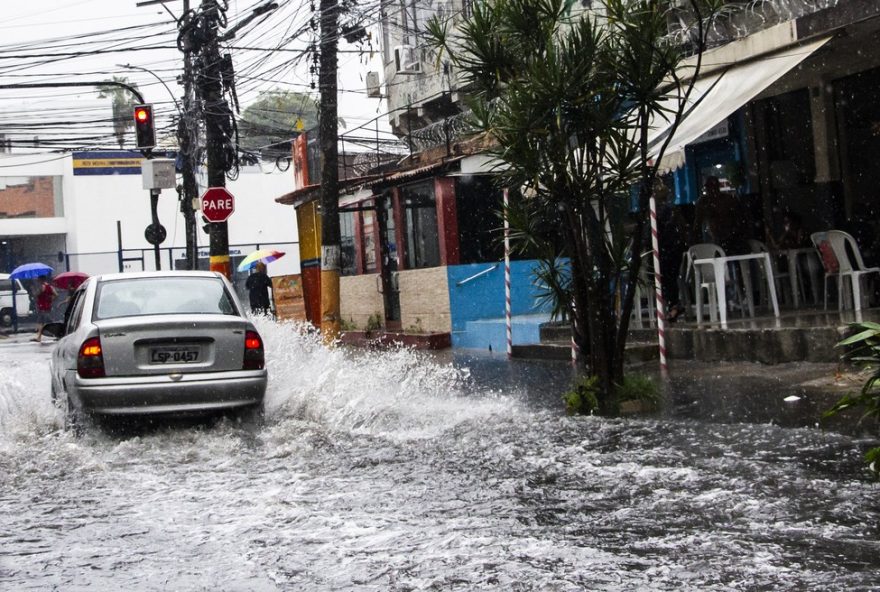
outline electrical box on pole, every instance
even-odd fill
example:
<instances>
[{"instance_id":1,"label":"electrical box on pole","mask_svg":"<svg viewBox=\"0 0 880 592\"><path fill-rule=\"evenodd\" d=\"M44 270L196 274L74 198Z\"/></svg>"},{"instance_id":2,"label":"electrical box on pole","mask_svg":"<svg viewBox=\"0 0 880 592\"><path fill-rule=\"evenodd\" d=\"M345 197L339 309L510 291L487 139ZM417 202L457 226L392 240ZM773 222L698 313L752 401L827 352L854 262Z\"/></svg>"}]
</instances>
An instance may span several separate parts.
<instances>
[{"instance_id":1,"label":"electrical box on pole","mask_svg":"<svg viewBox=\"0 0 880 592\"><path fill-rule=\"evenodd\" d=\"M143 189L173 189L177 186L175 163L174 159L146 159L141 162Z\"/></svg>"},{"instance_id":2,"label":"electrical box on pole","mask_svg":"<svg viewBox=\"0 0 880 592\"><path fill-rule=\"evenodd\" d=\"M148 104L134 105L134 121L136 140L136 147L139 149L147 149L155 147L156 143L156 137L152 105Z\"/></svg>"}]
</instances>

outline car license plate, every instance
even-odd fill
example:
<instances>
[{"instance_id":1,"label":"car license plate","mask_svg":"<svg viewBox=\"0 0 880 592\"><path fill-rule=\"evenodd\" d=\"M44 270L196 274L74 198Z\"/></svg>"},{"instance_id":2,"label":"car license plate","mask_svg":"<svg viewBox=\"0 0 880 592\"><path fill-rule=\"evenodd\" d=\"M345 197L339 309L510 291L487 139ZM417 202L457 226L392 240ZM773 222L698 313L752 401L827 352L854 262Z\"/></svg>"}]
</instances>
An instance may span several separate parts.
<instances>
[{"instance_id":1,"label":"car license plate","mask_svg":"<svg viewBox=\"0 0 880 592\"><path fill-rule=\"evenodd\" d=\"M187 363L197 362L199 357L199 353L198 349L192 348L175 348L168 347L164 348L151 348L151 363L156 364Z\"/></svg>"}]
</instances>

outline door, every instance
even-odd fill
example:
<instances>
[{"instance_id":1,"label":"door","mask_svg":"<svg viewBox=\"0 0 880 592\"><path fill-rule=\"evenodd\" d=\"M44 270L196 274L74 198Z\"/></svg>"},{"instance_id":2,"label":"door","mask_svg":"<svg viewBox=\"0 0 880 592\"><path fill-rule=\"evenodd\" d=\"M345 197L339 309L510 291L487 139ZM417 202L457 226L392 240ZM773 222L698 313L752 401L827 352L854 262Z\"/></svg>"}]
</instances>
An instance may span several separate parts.
<instances>
[{"instance_id":1,"label":"door","mask_svg":"<svg viewBox=\"0 0 880 592\"><path fill-rule=\"evenodd\" d=\"M398 262L399 250L396 243L396 229L393 208L393 201L387 193L376 199L376 210L379 232L380 256L381 256L380 275L381 290L383 295L385 314L385 327L394 330L400 330L400 307L398 273Z\"/></svg>"}]
</instances>

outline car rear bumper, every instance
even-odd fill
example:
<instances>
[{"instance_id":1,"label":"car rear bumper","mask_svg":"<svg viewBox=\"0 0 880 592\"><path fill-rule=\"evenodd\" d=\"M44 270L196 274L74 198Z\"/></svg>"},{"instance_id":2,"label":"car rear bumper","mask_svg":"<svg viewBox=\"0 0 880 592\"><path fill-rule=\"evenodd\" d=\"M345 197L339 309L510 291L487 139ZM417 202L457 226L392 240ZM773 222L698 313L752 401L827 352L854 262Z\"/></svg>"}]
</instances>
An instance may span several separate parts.
<instances>
[{"instance_id":1,"label":"car rear bumper","mask_svg":"<svg viewBox=\"0 0 880 592\"><path fill-rule=\"evenodd\" d=\"M189 414L215 412L255 405L263 402L267 385L267 374L265 370L179 375L161 375L146 377L111 377L96 379L75 378L70 394L80 409L88 413L106 415Z\"/></svg>"}]
</instances>

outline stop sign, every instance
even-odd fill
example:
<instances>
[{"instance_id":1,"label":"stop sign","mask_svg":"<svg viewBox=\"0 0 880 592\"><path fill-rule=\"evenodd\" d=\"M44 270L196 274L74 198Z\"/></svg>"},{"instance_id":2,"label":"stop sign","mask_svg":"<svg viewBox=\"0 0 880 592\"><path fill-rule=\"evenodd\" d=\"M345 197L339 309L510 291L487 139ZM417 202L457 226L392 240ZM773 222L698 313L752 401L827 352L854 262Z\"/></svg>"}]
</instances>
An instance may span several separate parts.
<instances>
[{"instance_id":1,"label":"stop sign","mask_svg":"<svg viewBox=\"0 0 880 592\"><path fill-rule=\"evenodd\" d=\"M226 221L234 211L234 197L225 187L210 187L201 195L202 207L202 212L204 216L208 221L217 223Z\"/></svg>"}]
</instances>

